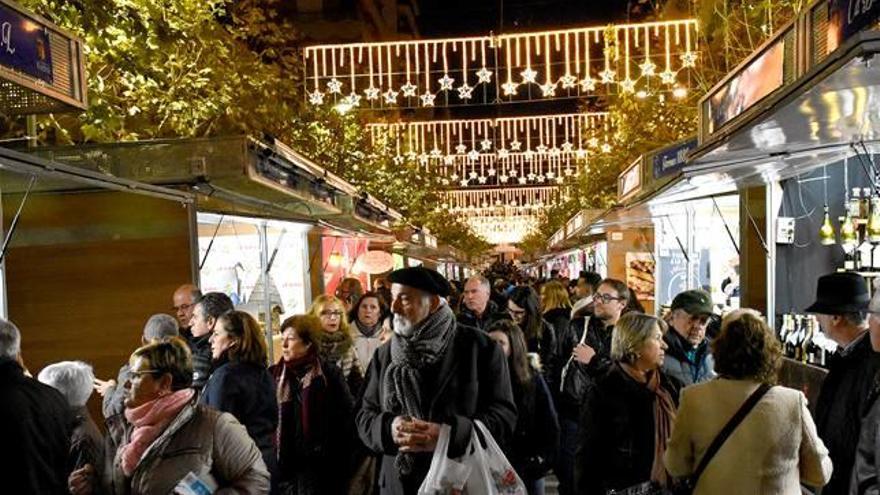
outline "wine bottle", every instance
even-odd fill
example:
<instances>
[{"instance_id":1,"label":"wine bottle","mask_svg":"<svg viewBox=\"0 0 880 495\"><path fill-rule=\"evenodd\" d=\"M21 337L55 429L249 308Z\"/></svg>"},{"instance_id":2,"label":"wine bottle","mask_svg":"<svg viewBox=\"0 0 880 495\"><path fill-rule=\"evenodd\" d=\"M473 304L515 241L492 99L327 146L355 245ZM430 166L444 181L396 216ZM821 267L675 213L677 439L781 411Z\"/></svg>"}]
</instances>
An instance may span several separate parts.
<instances>
[{"instance_id":1,"label":"wine bottle","mask_svg":"<svg viewBox=\"0 0 880 495\"><path fill-rule=\"evenodd\" d=\"M847 205L847 210L853 219L858 218L860 215L861 199L860 188L856 187L852 188L852 192Z\"/></svg>"},{"instance_id":2,"label":"wine bottle","mask_svg":"<svg viewBox=\"0 0 880 495\"><path fill-rule=\"evenodd\" d=\"M854 251L846 249L845 253L844 262L844 271L855 271L856 267L856 263L855 258Z\"/></svg>"}]
</instances>

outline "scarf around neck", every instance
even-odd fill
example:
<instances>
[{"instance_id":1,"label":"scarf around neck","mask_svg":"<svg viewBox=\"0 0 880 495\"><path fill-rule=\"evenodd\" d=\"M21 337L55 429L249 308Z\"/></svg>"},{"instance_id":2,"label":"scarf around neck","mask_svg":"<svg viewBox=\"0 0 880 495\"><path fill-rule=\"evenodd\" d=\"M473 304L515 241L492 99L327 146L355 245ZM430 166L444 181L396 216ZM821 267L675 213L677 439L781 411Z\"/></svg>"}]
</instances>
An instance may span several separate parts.
<instances>
[{"instance_id":1,"label":"scarf around neck","mask_svg":"<svg viewBox=\"0 0 880 495\"><path fill-rule=\"evenodd\" d=\"M363 325L359 320L355 320L355 324L360 334L367 338L377 337L381 330L383 322L381 318L375 325L371 326Z\"/></svg>"},{"instance_id":2,"label":"scarf around neck","mask_svg":"<svg viewBox=\"0 0 880 495\"><path fill-rule=\"evenodd\" d=\"M146 450L165 430L171 422L192 399L194 395L194 389L186 388L158 398L133 408L126 408L124 413L126 418L134 427L129 442L120 448L122 470L126 476L131 476Z\"/></svg>"},{"instance_id":3,"label":"scarf around neck","mask_svg":"<svg viewBox=\"0 0 880 495\"><path fill-rule=\"evenodd\" d=\"M424 369L436 363L444 356L455 333L456 324L453 312L446 304L441 304L437 310L426 318L413 332L411 336L407 337L394 333L391 339L391 362L386 371L383 383L383 409L396 415L405 415L424 420L428 414L422 391ZM398 453L395 462L400 473L408 474L412 471L412 454Z\"/></svg>"},{"instance_id":4,"label":"scarf around neck","mask_svg":"<svg viewBox=\"0 0 880 495\"><path fill-rule=\"evenodd\" d=\"M669 478L663 460L666 447L676 416L676 405L670 393L661 383L661 373L658 369L649 373L646 387L656 395L654 403L654 419L655 429L654 456L651 473L651 480L663 486L668 486Z\"/></svg>"},{"instance_id":5,"label":"scarf around neck","mask_svg":"<svg viewBox=\"0 0 880 495\"><path fill-rule=\"evenodd\" d=\"M297 386L300 391L300 419L301 430L306 441L311 439L311 427L312 418L319 413L320 402L312 385L315 380L324 376L317 353L311 352L306 355L290 361L280 361L273 371L273 376L277 384L276 395L278 406L278 422L276 430L276 452L280 459L283 428L287 428L291 419L287 415L287 405L295 399Z\"/></svg>"},{"instance_id":6,"label":"scarf around neck","mask_svg":"<svg viewBox=\"0 0 880 495\"><path fill-rule=\"evenodd\" d=\"M324 331L320 332L320 339L318 343L319 356L325 361L330 362L335 364L340 362L345 355L349 352L353 344L353 340L350 334L343 328L331 333Z\"/></svg>"}]
</instances>

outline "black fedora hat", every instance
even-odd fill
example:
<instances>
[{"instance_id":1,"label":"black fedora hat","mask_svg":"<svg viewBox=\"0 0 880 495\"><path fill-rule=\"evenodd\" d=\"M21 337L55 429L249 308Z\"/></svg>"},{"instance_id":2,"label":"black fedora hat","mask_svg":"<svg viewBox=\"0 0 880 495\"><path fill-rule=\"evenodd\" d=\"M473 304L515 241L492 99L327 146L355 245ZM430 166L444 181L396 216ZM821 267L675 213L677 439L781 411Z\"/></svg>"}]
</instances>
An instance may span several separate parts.
<instances>
[{"instance_id":1,"label":"black fedora hat","mask_svg":"<svg viewBox=\"0 0 880 495\"><path fill-rule=\"evenodd\" d=\"M870 300L867 283L863 277L855 273L845 272L825 275L819 278L816 293L816 301L804 310L805 312L812 313L835 315L863 311L867 311Z\"/></svg>"}]
</instances>

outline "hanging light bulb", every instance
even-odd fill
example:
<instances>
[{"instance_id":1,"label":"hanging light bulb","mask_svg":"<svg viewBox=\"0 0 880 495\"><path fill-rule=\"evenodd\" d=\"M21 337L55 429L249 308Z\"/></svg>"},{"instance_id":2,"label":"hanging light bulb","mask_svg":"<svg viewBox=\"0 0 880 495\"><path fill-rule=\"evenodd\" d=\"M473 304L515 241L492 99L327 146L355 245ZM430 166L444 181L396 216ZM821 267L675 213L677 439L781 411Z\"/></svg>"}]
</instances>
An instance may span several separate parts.
<instances>
[{"instance_id":1,"label":"hanging light bulb","mask_svg":"<svg viewBox=\"0 0 880 495\"><path fill-rule=\"evenodd\" d=\"M844 220L840 228L840 242L846 251L857 245L857 234L855 224L853 221L850 211L847 209Z\"/></svg>"},{"instance_id":2,"label":"hanging light bulb","mask_svg":"<svg viewBox=\"0 0 880 495\"><path fill-rule=\"evenodd\" d=\"M833 226L831 222L828 205L824 205L824 217L823 222L819 230L819 241L821 245L833 245L835 242L835 236Z\"/></svg>"}]
</instances>

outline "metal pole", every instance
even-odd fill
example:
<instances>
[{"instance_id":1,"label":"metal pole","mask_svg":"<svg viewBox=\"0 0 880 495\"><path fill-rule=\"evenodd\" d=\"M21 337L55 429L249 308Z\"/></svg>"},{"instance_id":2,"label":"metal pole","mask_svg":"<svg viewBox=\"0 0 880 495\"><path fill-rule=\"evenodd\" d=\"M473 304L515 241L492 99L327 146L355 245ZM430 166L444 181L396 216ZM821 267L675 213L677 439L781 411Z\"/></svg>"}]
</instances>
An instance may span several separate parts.
<instances>
[{"instance_id":1,"label":"metal pole","mask_svg":"<svg viewBox=\"0 0 880 495\"><path fill-rule=\"evenodd\" d=\"M260 225L260 245L261 267L263 283L264 299L263 305L264 323L264 329L267 345L269 362L274 364L273 339L273 333L271 307L271 296L270 292L271 286L269 277L268 228L268 222L262 221Z\"/></svg>"}]
</instances>

